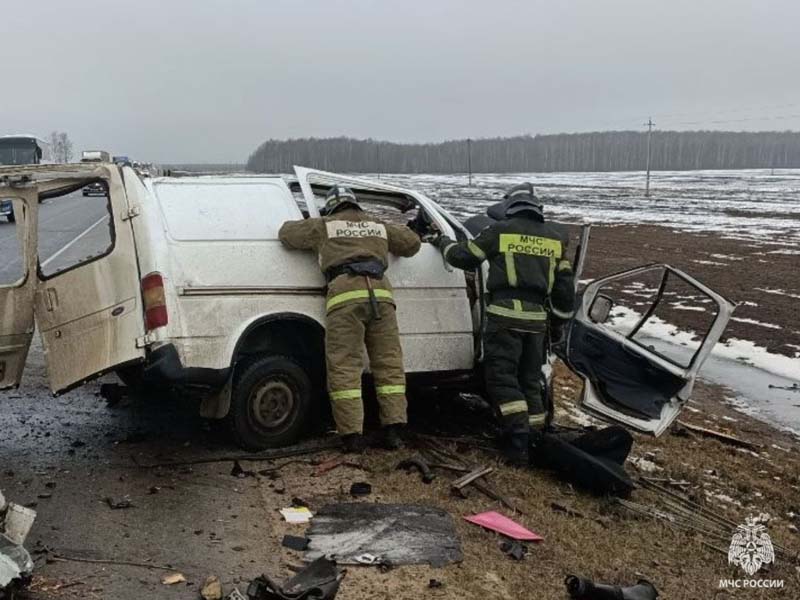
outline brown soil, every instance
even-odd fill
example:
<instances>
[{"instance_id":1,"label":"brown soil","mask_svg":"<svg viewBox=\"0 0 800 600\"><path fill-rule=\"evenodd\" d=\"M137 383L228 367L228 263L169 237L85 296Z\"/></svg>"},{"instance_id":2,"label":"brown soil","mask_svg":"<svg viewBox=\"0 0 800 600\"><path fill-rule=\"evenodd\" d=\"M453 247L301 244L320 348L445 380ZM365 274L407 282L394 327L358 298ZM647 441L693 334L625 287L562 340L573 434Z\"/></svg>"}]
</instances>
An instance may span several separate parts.
<instances>
[{"instance_id":1,"label":"brown soil","mask_svg":"<svg viewBox=\"0 0 800 600\"><path fill-rule=\"evenodd\" d=\"M676 232L666 227L625 225L621 226L594 226L592 232L584 278L594 278L652 262L665 262L690 274L739 305L735 312L735 317L750 319L781 327L776 329L734 321L730 322L723 338L734 337L751 341L772 351L794 357L800 345L800 324L796 321L800 300L789 296L766 293L761 289L780 290L800 297L800 255L775 253L775 251L799 249L770 244L768 239L759 244L707 234ZM684 313L683 318L688 320L692 316ZM738 260L723 257L738 257L744 260Z\"/></svg>"}]
</instances>

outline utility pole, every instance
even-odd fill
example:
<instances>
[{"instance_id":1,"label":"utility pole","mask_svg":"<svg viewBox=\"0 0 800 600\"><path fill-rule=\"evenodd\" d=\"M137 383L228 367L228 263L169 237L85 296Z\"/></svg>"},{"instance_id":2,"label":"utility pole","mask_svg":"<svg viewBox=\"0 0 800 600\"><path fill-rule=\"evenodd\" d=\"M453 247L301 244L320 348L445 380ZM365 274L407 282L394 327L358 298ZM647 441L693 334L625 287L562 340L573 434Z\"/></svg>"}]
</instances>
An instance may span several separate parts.
<instances>
[{"instance_id":1,"label":"utility pole","mask_svg":"<svg viewBox=\"0 0 800 600\"><path fill-rule=\"evenodd\" d=\"M471 139L469 138L467 139L468 157L468 169L469 183L469 187L472 187L472 179L471 156Z\"/></svg>"},{"instance_id":2,"label":"utility pole","mask_svg":"<svg viewBox=\"0 0 800 600\"><path fill-rule=\"evenodd\" d=\"M376 143L376 151L377 173L379 180L380 178L381 173L380 152L380 142Z\"/></svg>"},{"instance_id":3,"label":"utility pole","mask_svg":"<svg viewBox=\"0 0 800 600\"><path fill-rule=\"evenodd\" d=\"M647 156L646 167L647 171L646 178L646 187L645 196L648 197L650 196L650 181L651 159L651 141L652 129L655 124L653 123L651 118L648 118L648 122L644 124L648 127L647 144Z\"/></svg>"}]
</instances>

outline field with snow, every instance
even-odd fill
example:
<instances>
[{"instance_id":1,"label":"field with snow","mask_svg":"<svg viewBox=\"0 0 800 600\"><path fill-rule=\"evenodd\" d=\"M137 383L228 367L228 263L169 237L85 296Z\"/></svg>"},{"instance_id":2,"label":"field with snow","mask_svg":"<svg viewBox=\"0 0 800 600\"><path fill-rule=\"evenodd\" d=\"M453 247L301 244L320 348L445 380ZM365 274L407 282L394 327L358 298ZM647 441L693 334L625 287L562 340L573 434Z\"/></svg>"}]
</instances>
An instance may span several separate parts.
<instances>
[{"instance_id":1,"label":"field with snow","mask_svg":"<svg viewBox=\"0 0 800 600\"><path fill-rule=\"evenodd\" d=\"M730 387L730 400L752 415L800 434L800 390L793 387L800 382L800 302L800 170L748 170L736 171L655 172L651 178L651 198L644 197L644 173L573 173L475 174L471 188L466 175L382 175L380 179L421 191L462 219L481 212L500 199L504 190L517 183L532 180L545 204L546 213L554 220L576 224L587 222L594 225L585 277L593 278L649 262L667 262L691 274L738 304L722 340L701 372L706 379ZM642 331L643 342L658 347L664 354L680 357L698 346L704 326L713 317L711 304L687 291L668 292L668 310L650 319ZM616 314L617 326L649 304L648 283L631 281L621 292Z\"/></svg>"}]
</instances>

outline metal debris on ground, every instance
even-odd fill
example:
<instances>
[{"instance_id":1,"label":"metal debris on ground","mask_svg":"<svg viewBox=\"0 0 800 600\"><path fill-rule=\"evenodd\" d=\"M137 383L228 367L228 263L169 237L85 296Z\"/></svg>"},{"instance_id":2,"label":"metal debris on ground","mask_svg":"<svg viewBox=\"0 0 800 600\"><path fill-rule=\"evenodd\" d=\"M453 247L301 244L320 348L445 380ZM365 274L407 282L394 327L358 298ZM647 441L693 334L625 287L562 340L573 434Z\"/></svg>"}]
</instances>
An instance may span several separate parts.
<instances>
[{"instance_id":1,"label":"metal debris on ground","mask_svg":"<svg viewBox=\"0 0 800 600\"><path fill-rule=\"evenodd\" d=\"M595 583L589 579L570 575L565 578L565 585L572 600L655 600L660 595L653 584L645 580L639 580L636 585L627 587Z\"/></svg>"},{"instance_id":2,"label":"metal debris on ground","mask_svg":"<svg viewBox=\"0 0 800 600\"><path fill-rule=\"evenodd\" d=\"M503 515L494 511L490 511L462 518L467 521L485 528L499 533L505 536L516 540L527 541L543 541L542 537Z\"/></svg>"},{"instance_id":3,"label":"metal debris on ground","mask_svg":"<svg viewBox=\"0 0 800 600\"><path fill-rule=\"evenodd\" d=\"M759 448L756 444L729 434L722 432L690 424L679 420L677 424L689 431L705 437L710 437L727 444L748 449L756 452Z\"/></svg>"},{"instance_id":4,"label":"metal debris on ground","mask_svg":"<svg viewBox=\"0 0 800 600\"><path fill-rule=\"evenodd\" d=\"M238 478L255 477L256 473L251 470L244 470L238 460L234 460L232 469L230 475Z\"/></svg>"},{"instance_id":5,"label":"metal debris on ground","mask_svg":"<svg viewBox=\"0 0 800 600\"><path fill-rule=\"evenodd\" d=\"M365 496L371 494L372 488L371 484L364 482L356 482L351 485L350 492L350 496L356 497Z\"/></svg>"},{"instance_id":6,"label":"metal debris on ground","mask_svg":"<svg viewBox=\"0 0 800 600\"><path fill-rule=\"evenodd\" d=\"M239 590L238 588L234 588L225 598L225 600L248 600Z\"/></svg>"},{"instance_id":7,"label":"metal debris on ground","mask_svg":"<svg viewBox=\"0 0 800 600\"><path fill-rule=\"evenodd\" d=\"M222 600L223 595L221 583L217 576L209 576L205 581L201 589L200 594L203 600Z\"/></svg>"},{"instance_id":8,"label":"metal debris on ground","mask_svg":"<svg viewBox=\"0 0 800 600\"><path fill-rule=\"evenodd\" d=\"M281 584L276 583L265 574L253 580L248 587L247 594L248 600L332 600L338 592L341 582L347 572L337 567L336 563L324 557L320 557L312 562L300 572Z\"/></svg>"},{"instance_id":9,"label":"metal debris on ground","mask_svg":"<svg viewBox=\"0 0 800 600\"><path fill-rule=\"evenodd\" d=\"M436 567L462 560L461 546L451 515L440 509L423 505L367 503L360 502L328 505L319 510L305 535L311 539L305 559L312 560L322 556L333 557L339 564L360 564L357 558L367 554L382 558L380 564L402 565L413 564L429 564Z\"/></svg>"},{"instance_id":10,"label":"metal debris on ground","mask_svg":"<svg viewBox=\"0 0 800 600\"><path fill-rule=\"evenodd\" d=\"M23 545L36 517L36 513L30 509L16 504L7 502L0 491L0 591L9 591L23 587L29 583L34 565L32 558Z\"/></svg>"},{"instance_id":11,"label":"metal debris on ground","mask_svg":"<svg viewBox=\"0 0 800 600\"><path fill-rule=\"evenodd\" d=\"M444 583L439 580L435 579L431 578L433 579L430 579L428 584L428 588L433 589L437 589L443 587Z\"/></svg>"},{"instance_id":12,"label":"metal debris on ground","mask_svg":"<svg viewBox=\"0 0 800 600\"><path fill-rule=\"evenodd\" d=\"M493 467L479 466L451 483L451 491L455 494L460 496L466 498L466 493L464 489L465 487L493 471Z\"/></svg>"}]
</instances>

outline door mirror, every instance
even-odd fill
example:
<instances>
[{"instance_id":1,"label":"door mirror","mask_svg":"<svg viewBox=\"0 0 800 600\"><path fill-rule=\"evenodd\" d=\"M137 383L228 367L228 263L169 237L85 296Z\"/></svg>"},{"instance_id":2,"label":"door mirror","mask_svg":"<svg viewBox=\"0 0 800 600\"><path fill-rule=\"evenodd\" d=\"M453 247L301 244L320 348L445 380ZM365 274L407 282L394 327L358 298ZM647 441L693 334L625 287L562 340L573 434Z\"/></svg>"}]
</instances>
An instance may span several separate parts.
<instances>
[{"instance_id":1,"label":"door mirror","mask_svg":"<svg viewBox=\"0 0 800 600\"><path fill-rule=\"evenodd\" d=\"M603 294L598 294L592 303L589 313L589 317L592 322L600 324L605 322L609 316L614 303L610 297Z\"/></svg>"}]
</instances>

